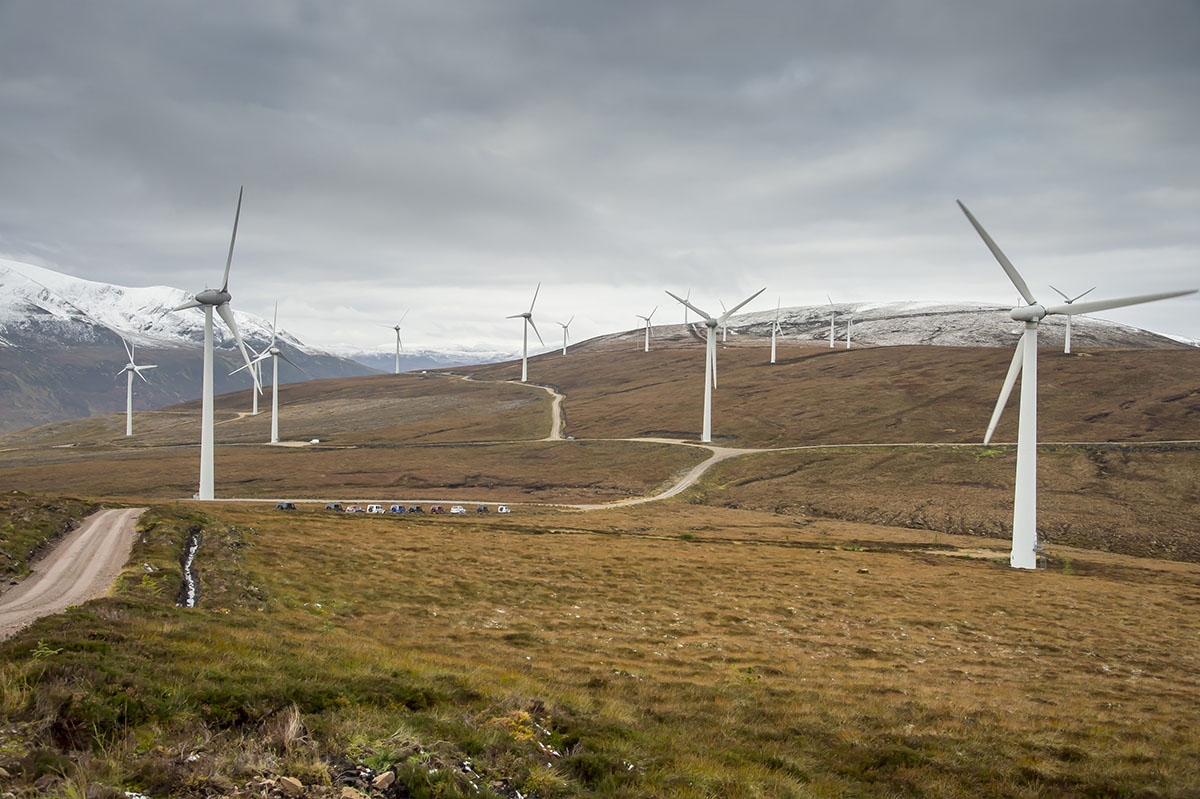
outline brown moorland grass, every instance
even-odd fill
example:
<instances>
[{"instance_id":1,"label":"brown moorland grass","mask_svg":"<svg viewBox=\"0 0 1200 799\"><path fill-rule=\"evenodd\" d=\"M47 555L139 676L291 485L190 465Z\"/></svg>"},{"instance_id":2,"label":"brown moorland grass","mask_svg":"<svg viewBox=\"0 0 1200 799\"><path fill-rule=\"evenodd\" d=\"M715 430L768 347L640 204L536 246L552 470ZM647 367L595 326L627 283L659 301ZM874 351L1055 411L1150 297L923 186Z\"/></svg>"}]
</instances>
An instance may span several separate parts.
<instances>
[{"instance_id":1,"label":"brown moorland grass","mask_svg":"<svg viewBox=\"0 0 1200 799\"><path fill-rule=\"evenodd\" d=\"M363 446L348 448L281 448L264 445L224 446L216 449L216 493L224 497L315 498L346 500L465 500L569 502L603 502L653 494L666 488L708 455L704 450L646 442L558 441L467 445ZM67 492L109 497L188 498L195 492L198 468L195 448L174 447L108 453L54 450L14 462L0 459L0 489L52 494ZM40 462L43 457L54 457L55 462Z\"/></svg>"},{"instance_id":2,"label":"brown moorland grass","mask_svg":"<svg viewBox=\"0 0 1200 799\"><path fill-rule=\"evenodd\" d=\"M70 784L150 789L155 795L229 793L256 773L292 774L311 784L324 780L321 754L396 766L405 780L439 780L441 795L493 795L451 775L453 764L469 758L484 787L497 779L539 796L896 796L997 797L1192 796L1200 785L1199 639L1200 566L1075 551L1040 573L1012 571L985 551L1002 543L828 520L807 523L766 513L674 504L587 514L538 511L506 519L418 520L271 513L247 507L205 506L208 522L187 511L155 511L133 560L158 570L130 569L118 596L51 618L0 647L0 764L16 767L18 753L40 746L43 763L67 755ZM201 608L186 612L160 600L175 585L169 566L179 549L162 531L203 525ZM280 741L280 720L290 713L297 735ZM986 557L953 557L981 549Z\"/></svg>"},{"instance_id":3,"label":"brown moorland grass","mask_svg":"<svg viewBox=\"0 0 1200 799\"><path fill-rule=\"evenodd\" d=\"M761 453L717 465L686 496L688 501L818 517L826 517L974 535L1011 536L1015 449L979 448L954 449L840 449ZM1200 562L1200 449L1164 447L1043 447L1039 453L1038 535L1043 546L1069 545L1136 555Z\"/></svg>"},{"instance_id":4,"label":"brown moorland grass","mask_svg":"<svg viewBox=\"0 0 1200 799\"><path fill-rule=\"evenodd\" d=\"M343 445L385 443L448 443L474 441L538 439L546 437L550 422L550 400L543 391L502 383L477 383L437 374L402 374L320 380L281 386L280 395L280 439L305 442L317 437L323 442ZM123 413L54 423L0 436L0 450L11 448L82 446L128 449L199 442L200 402L196 400L164 409L135 413L135 436L126 439ZM252 416L249 390L215 397L215 435L218 443L263 443L270 438L270 388L260 398L260 415Z\"/></svg>"},{"instance_id":5,"label":"brown moorland grass","mask_svg":"<svg viewBox=\"0 0 1200 799\"><path fill-rule=\"evenodd\" d=\"M714 439L737 446L769 447L814 444L875 443L969 443L981 441L1012 355L1009 348L957 347L886 347L843 350L781 345L777 365L769 365L769 344L718 347L718 387L714 394L713 425ZM1039 434L1042 441L1081 441L1194 439L1200 426L1200 350L1089 350L1069 356L1044 347L1039 358ZM556 385L566 396L567 432L577 437L699 436L702 409L703 349L695 347L660 349L645 353L586 352L540 355L530 365L531 380ZM511 362L455 370L493 379L511 378ZM1016 441L1015 392L994 440Z\"/></svg>"}]
</instances>

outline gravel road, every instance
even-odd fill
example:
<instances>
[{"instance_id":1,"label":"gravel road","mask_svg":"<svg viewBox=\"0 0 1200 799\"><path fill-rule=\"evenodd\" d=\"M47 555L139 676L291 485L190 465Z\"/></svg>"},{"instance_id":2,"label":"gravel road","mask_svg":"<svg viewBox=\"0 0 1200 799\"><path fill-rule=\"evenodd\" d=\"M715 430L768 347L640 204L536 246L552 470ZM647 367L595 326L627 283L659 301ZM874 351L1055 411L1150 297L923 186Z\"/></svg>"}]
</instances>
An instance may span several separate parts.
<instances>
[{"instance_id":1,"label":"gravel road","mask_svg":"<svg viewBox=\"0 0 1200 799\"><path fill-rule=\"evenodd\" d=\"M0 597L0 640L8 637L42 617L105 594L128 558L135 536L135 523L144 508L102 510L88 517L80 527L71 533L46 557L33 566L30 575Z\"/></svg>"}]
</instances>

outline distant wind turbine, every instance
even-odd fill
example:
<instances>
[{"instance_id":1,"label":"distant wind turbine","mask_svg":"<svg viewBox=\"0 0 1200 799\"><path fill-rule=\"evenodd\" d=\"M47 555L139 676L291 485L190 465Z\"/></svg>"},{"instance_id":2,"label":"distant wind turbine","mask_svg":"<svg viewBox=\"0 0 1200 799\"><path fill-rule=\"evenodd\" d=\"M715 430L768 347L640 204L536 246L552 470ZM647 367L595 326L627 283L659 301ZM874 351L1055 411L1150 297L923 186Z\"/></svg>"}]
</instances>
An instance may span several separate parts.
<instances>
[{"instance_id":1,"label":"distant wind turbine","mask_svg":"<svg viewBox=\"0 0 1200 799\"><path fill-rule=\"evenodd\" d=\"M829 302L831 310L830 322L829 345L830 348L834 348L836 311L835 307L829 295L827 295L827 299Z\"/></svg>"},{"instance_id":2,"label":"distant wind turbine","mask_svg":"<svg viewBox=\"0 0 1200 799\"><path fill-rule=\"evenodd\" d=\"M1013 520L1013 532L1010 565L1014 568L1035 569L1037 544L1036 521L1037 389L1037 336L1039 322L1048 315L1073 315L1122 307L1194 293L1195 289L1080 303L1069 303L1046 307L1036 301L1023 278L962 202L958 201L959 206L1027 304L1013 309L1010 314L1011 318L1024 323L1025 330L1016 349L984 438L985 445L989 442L1017 378L1023 370L1019 408L1017 456Z\"/></svg>"},{"instance_id":3,"label":"distant wind turbine","mask_svg":"<svg viewBox=\"0 0 1200 799\"><path fill-rule=\"evenodd\" d=\"M574 316L573 316L565 323L557 322L563 331L563 335L562 354L566 356L569 337L569 325L573 322Z\"/></svg>"},{"instance_id":4,"label":"distant wind turbine","mask_svg":"<svg viewBox=\"0 0 1200 799\"><path fill-rule=\"evenodd\" d=\"M276 303L271 328L272 333L269 345L249 364L235 369L234 373L248 367L252 369L258 368L262 362L268 358L272 359L273 382L272 399L272 412L269 444L279 443L278 424L279 415L278 410L279 384L278 375L278 359L281 358L301 372L307 375L305 371L289 358L276 346L278 303Z\"/></svg>"},{"instance_id":5,"label":"distant wind turbine","mask_svg":"<svg viewBox=\"0 0 1200 799\"><path fill-rule=\"evenodd\" d=\"M852 311L850 311L847 316L846 349L851 349L851 344L852 332L853 318Z\"/></svg>"},{"instance_id":6,"label":"distant wind turbine","mask_svg":"<svg viewBox=\"0 0 1200 799\"><path fill-rule=\"evenodd\" d=\"M651 321L652 317L657 310L657 305L648 315L635 315L639 318L644 320L645 333L644 340L644 352L650 352L650 337Z\"/></svg>"},{"instance_id":7,"label":"distant wind turbine","mask_svg":"<svg viewBox=\"0 0 1200 799\"><path fill-rule=\"evenodd\" d=\"M771 351L770 364L776 364L776 342L777 334L781 333L780 316L780 300L777 299L777 308L771 326Z\"/></svg>"},{"instance_id":8,"label":"distant wind turbine","mask_svg":"<svg viewBox=\"0 0 1200 799\"><path fill-rule=\"evenodd\" d=\"M688 316L689 306L686 304L684 304L684 325L686 326L689 322ZM685 301L690 300L690 296L691 288L689 287L685 296Z\"/></svg>"},{"instance_id":9,"label":"distant wind turbine","mask_svg":"<svg viewBox=\"0 0 1200 799\"><path fill-rule=\"evenodd\" d=\"M722 336L721 340L722 344L727 343L727 321L729 315L725 308L723 302L719 300L723 313L721 320L721 326Z\"/></svg>"},{"instance_id":10,"label":"distant wind turbine","mask_svg":"<svg viewBox=\"0 0 1200 799\"><path fill-rule=\"evenodd\" d=\"M156 365L136 365L135 360L136 343L132 345L122 337L122 341L129 360L125 366L116 376L127 374L127 401L126 424L126 436L132 436L132 387L134 374L148 383L147 379L142 375L142 371L150 369L157 368Z\"/></svg>"},{"instance_id":11,"label":"distant wind turbine","mask_svg":"<svg viewBox=\"0 0 1200 799\"><path fill-rule=\"evenodd\" d=\"M524 318L523 331L522 368L521 382L527 382L527 361L528 331L531 326L540 341L544 347L544 342L541 337L532 318L532 313L540 287L540 281L537 285L529 310L526 312L506 317L510 319L515 318Z\"/></svg>"},{"instance_id":12,"label":"distant wind turbine","mask_svg":"<svg viewBox=\"0 0 1200 799\"><path fill-rule=\"evenodd\" d=\"M716 384L716 328L724 322L734 313L760 295L765 289L765 287L725 312L719 317L715 318L688 301L668 291L666 293L674 299L690 308L701 316L707 329L705 365L704 406L701 442L710 443L712 439L711 428L712 391Z\"/></svg>"},{"instance_id":13,"label":"distant wind turbine","mask_svg":"<svg viewBox=\"0 0 1200 799\"><path fill-rule=\"evenodd\" d=\"M194 308L202 308L205 315L203 369L201 459L198 500L212 500L214 496L213 359L213 315L214 309L232 333L245 362L249 364L250 360L230 306L231 295L228 289L230 269L238 225L243 192L240 189L229 250L221 289L206 289L196 294L193 299L176 307L172 311Z\"/></svg>"},{"instance_id":14,"label":"distant wind turbine","mask_svg":"<svg viewBox=\"0 0 1200 799\"><path fill-rule=\"evenodd\" d=\"M1064 345L1064 354L1071 354L1071 341L1072 315L1067 315ZM1085 296L1096 288L1095 286L1080 294L1072 298L1068 296L1060 290L1052 286L1049 287L1064 298L1065 303L1069 305Z\"/></svg>"},{"instance_id":15,"label":"distant wind turbine","mask_svg":"<svg viewBox=\"0 0 1200 799\"><path fill-rule=\"evenodd\" d=\"M403 322L410 310L406 310L398 322L394 325L383 325L394 330L396 335L395 366L394 374L400 374L399 364L400 354L402 350L401 331Z\"/></svg>"}]
</instances>

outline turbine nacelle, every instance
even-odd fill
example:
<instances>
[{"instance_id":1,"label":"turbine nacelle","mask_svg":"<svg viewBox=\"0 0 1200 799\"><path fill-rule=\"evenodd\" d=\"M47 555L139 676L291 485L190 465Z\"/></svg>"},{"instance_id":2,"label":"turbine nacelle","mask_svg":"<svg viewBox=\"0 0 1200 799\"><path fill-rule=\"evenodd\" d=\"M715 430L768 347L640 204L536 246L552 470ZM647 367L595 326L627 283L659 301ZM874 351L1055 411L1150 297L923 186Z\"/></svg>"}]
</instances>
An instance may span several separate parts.
<instances>
[{"instance_id":1,"label":"turbine nacelle","mask_svg":"<svg viewBox=\"0 0 1200 799\"><path fill-rule=\"evenodd\" d=\"M1035 303L1035 304L1015 308L1010 312L1010 316L1014 321L1029 322L1038 322L1046 316L1048 312L1044 306Z\"/></svg>"},{"instance_id":2,"label":"turbine nacelle","mask_svg":"<svg viewBox=\"0 0 1200 799\"><path fill-rule=\"evenodd\" d=\"M197 293L194 297L195 302L204 305L219 306L230 302L232 298L231 294L226 290L218 289L205 289L204 291Z\"/></svg>"}]
</instances>

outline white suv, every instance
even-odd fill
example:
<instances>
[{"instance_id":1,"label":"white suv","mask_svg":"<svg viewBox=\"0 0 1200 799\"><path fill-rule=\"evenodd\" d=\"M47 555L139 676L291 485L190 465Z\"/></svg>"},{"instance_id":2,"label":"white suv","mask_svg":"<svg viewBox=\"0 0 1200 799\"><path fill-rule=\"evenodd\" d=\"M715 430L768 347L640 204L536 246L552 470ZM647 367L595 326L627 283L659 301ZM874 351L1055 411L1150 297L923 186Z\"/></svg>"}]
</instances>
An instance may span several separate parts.
<instances>
[{"instance_id":1,"label":"white suv","mask_svg":"<svg viewBox=\"0 0 1200 799\"><path fill-rule=\"evenodd\" d=\"M375 513L382 514L386 512L383 506L379 504L369 504L366 508L366 513Z\"/></svg>"},{"instance_id":2,"label":"white suv","mask_svg":"<svg viewBox=\"0 0 1200 799\"><path fill-rule=\"evenodd\" d=\"M466 508L460 505L455 505L451 507L450 512L452 514L463 514L467 513Z\"/></svg>"}]
</instances>

